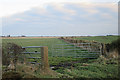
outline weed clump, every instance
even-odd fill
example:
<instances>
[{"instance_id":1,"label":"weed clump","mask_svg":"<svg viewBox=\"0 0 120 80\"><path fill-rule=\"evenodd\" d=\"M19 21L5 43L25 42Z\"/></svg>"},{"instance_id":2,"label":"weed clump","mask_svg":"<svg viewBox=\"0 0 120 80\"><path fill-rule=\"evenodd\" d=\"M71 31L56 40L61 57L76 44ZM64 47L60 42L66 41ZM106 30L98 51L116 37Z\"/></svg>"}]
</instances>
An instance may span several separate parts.
<instances>
[{"instance_id":1,"label":"weed clump","mask_svg":"<svg viewBox=\"0 0 120 80\"><path fill-rule=\"evenodd\" d=\"M2 61L3 65L9 65L11 60L13 60L13 61L15 65L18 59L21 54L22 51L23 53L24 49L22 49L22 47L14 43L7 43L3 45L5 46L2 47L2 58L3 56Z\"/></svg>"},{"instance_id":2,"label":"weed clump","mask_svg":"<svg viewBox=\"0 0 120 80\"><path fill-rule=\"evenodd\" d=\"M13 71L8 71L10 72L5 72L2 76L3 79L10 78L17 78L15 79L20 80L21 79L23 75L21 73Z\"/></svg>"},{"instance_id":3,"label":"weed clump","mask_svg":"<svg viewBox=\"0 0 120 80\"><path fill-rule=\"evenodd\" d=\"M119 56L120 48L120 38L118 38L118 39L109 44L106 44L107 56L107 58L116 58L116 60Z\"/></svg>"}]
</instances>

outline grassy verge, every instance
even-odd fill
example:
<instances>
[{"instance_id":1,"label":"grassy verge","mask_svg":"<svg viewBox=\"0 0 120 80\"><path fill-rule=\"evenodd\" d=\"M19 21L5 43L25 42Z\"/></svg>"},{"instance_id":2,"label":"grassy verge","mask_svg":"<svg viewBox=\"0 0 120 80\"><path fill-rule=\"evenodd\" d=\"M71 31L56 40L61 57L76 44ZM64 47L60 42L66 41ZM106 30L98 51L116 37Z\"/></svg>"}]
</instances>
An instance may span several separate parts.
<instances>
[{"instance_id":1,"label":"grassy verge","mask_svg":"<svg viewBox=\"0 0 120 80\"><path fill-rule=\"evenodd\" d=\"M86 62L82 63L78 63L74 64L71 66L66 67L66 68L61 67L55 71L57 71L57 72L66 75L63 77L78 78L100 78L98 79L103 78L118 78L118 64L117 60L104 60L100 58L99 58L95 60L89 60Z\"/></svg>"}]
</instances>

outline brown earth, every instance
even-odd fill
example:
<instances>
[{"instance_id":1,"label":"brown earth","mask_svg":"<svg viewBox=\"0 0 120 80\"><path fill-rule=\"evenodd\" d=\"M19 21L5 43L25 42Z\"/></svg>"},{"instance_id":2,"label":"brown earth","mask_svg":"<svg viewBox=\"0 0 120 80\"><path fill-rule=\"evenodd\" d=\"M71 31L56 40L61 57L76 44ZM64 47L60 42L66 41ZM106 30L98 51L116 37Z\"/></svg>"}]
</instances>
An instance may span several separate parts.
<instances>
[{"instance_id":1,"label":"brown earth","mask_svg":"<svg viewBox=\"0 0 120 80\"><path fill-rule=\"evenodd\" d=\"M0 39L20 39L33 38L60 38L58 37L0 37Z\"/></svg>"}]
</instances>

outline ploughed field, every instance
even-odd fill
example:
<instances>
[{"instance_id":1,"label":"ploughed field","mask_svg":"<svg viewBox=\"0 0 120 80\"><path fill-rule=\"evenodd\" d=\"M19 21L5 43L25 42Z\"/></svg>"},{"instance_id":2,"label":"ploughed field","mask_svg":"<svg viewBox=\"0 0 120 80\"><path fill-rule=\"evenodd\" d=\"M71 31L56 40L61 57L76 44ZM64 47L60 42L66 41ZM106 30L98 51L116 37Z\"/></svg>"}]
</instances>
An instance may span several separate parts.
<instances>
[{"instance_id":1,"label":"ploughed field","mask_svg":"<svg viewBox=\"0 0 120 80\"><path fill-rule=\"evenodd\" d=\"M61 40L57 38L31 38L27 37L25 38L8 38L2 39L3 46L7 43L12 42L17 44L23 47L30 46L48 46L48 54L49 62L51 69L52 69L60 74L64 74L63 75L59 77L72 78L117 78L118 72L118 63L116 59L108 60L107 60L102 57L95 59L83 58L79 58L73 57L76 55L71 55L75 52L69 50L69 52L67 51L62 52L62 48L66 47L66 45L63 45L61 49L60 51L58 51L55 53L53 48L61 47L61 46L55 44L68 44L62 40ZM92 40L104 43L111 43L112 41L117 39L119 37L113 36L102 36L98 37L78 37L74 39L87 40ZM41 55L39 54L35 55L31 55L37 57ZM34 49L31 49L27 51L34 51ZM34 61L33 59L29 59L29 61ZM72 47L74 45L69 45ZM37 51L40 51L38 48ZM71 49L73 48L69 48ZM70 58L69 56L70 54ZM39 77L38 75L37 77ZM60 52L62 53L59 53ZM64 56L61 56L62 55Z\"/></svg>"}]
</instances>

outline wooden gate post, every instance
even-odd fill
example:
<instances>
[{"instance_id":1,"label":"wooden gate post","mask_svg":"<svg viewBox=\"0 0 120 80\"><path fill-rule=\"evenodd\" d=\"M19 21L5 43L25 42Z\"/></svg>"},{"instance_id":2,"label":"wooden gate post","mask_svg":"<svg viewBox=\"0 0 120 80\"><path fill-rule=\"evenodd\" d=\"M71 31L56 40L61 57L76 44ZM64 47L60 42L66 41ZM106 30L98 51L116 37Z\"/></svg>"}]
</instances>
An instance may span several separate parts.
<instances>
[{"instance_id":1,"label":"wooden gate post","mask_svg":"<svg viewBox=\"0 0 120 80\"><path fill-rule=\"evenodd\" d=\"M41 52L42 64L42 68L45 70L49 69L48 56L48 47L41 47Z\"/></svg>"},{"instance_id":2,"label":"wooden gate post","mask_svg":"<svg viewBox=\"0 0 120 80\"><path fill-rule=\"evenodd\" d=\"M101 49L102 52L102 55L106 56L107 52L106 54L107 50L106 52L106 45L103 43L101 43L102 47L102 51Z\"/></svg>"}]
</instances>

